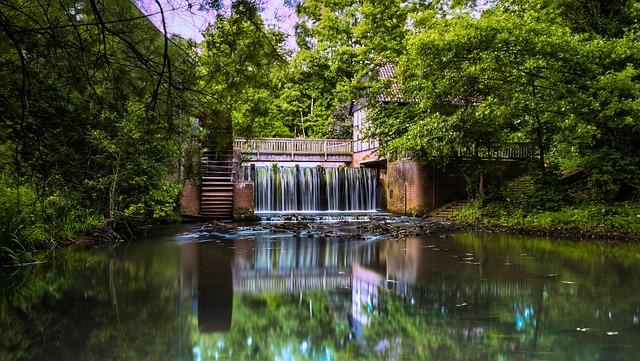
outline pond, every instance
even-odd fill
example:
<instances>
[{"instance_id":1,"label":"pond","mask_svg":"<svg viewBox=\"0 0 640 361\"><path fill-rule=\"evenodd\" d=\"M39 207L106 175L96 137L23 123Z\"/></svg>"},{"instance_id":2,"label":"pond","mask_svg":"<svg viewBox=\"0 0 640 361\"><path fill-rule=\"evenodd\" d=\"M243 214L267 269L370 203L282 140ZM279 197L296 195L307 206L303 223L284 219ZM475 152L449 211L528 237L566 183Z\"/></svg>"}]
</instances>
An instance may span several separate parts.
<instances>
[{"instance_id":1,"label":"pond","mask_svg":"<svg viewBox=\"0 0 640 361\"><path fill-rule=\"evenodd\" d=\"M198 225L162 227L152 239L126 243L117 247L77 247L50 252L44 264L2 270L0 306L0 360L369 360L390 359L413 360L638 360L637 347L640 341L640 246L632 244L620 245L497 234L457 232L396 239L334 237L257 228L221 233L204 230Z\"/></svg>"}]
</instances>

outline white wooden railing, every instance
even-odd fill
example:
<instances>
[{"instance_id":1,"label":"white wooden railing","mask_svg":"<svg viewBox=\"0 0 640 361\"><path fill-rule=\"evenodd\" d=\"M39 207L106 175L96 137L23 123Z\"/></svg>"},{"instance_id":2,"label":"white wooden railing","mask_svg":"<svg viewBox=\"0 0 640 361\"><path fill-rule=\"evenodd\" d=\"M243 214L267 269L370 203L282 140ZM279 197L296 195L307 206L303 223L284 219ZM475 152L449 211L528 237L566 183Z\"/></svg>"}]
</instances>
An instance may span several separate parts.
<instances>
[{"instance_id":1,"label":"white wooden railing","mask_svg":"<svg viewBox=\"0 0 640 361\"><path fill-rule=\"evenodd\" d=\"M352 155L354 149L352 140L346 139L313 139L291 138L262 138L258 139L236 138L234 141L234 148L239 148L245 154L286 154L325 155ZM510 160L523 160L532 157L530 146L528 143L519 143L511 143L497 149L483 149L478 152L479 159ZM464 159L473 158L474 152L470 149L460 149L459 156Z\"/></svg>"},{"instance_id":2,"label":"white wooden railing","mask_svg":"<svg viewBox=\"0 0 640 361\"><path fill-rule=\"evenodd\" d=\"M256 139L236 138L234 141L234 148L239 148L244 153L262 153L285 154L327 154L352 155L352 141L347 139L311 139L289 138L266 138Z\"/></svg>"}]
</instances>

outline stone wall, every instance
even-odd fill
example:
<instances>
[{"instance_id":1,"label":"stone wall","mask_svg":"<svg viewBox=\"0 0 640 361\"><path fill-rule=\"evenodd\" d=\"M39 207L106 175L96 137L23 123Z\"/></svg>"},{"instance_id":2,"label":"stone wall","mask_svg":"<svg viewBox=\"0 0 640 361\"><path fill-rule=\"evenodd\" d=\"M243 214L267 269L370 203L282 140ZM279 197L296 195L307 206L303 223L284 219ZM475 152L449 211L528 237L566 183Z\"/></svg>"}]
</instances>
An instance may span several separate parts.
<instances>
[{"instance_id":1,"label":"stone wall","mask_svg":"<svg viewBox=\"0 0 640 361\"><path fill-rule=\"evenodd\" d=\"M254 186L253 181L236 181L234 184L233 209L233 214L234 220L251 220L254 216Z\"/></svg>"},{"instance_id":2,"label":"stone wall","mask_svg":"<svg viewBox=\"0 0 640 361\"><path fill-rule=\"evenodd\" d=\"M420 165L410 159L388 163L386 177L384 184L387 210L392 213L425 214L438 207L455 200L465 198L465 186L464 179L460 172L442 169L436 167Z\"/></svg>"},{"instance_id":3,"label":"stone wall","mask_svg":"<svg viewBox=\"0 0 640 361\"><path fill-rule=\"evenodd\" d=\"M182 215L187 216L198 216L200 211L200 187L192 180L185 180L183 186L182 191L180 195L180 210Z\"/></svg>"}]
</instances>

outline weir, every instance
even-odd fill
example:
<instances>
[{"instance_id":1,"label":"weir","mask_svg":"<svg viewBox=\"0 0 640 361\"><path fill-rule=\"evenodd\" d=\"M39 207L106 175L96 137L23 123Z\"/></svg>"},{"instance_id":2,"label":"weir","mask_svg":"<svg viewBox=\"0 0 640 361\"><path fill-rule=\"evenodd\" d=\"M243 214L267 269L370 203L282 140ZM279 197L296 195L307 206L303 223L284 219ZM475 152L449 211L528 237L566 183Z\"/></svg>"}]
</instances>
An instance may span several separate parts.
<instances>
[{"instance_id":1,"label":"weir","mask_svg":"<svg viewBox=\"0 0 640 361\"><path fill-rule=\"evenodd\" d=\"M325 168L320 166L309 167L297 166L279 166L275 164L271 166L244 166L244 179L254 181L254 208L256 212L345 211L374 211L380 209L378 179L376 169L362 168L330 167Z\"/></svg>"},{"instance_id":2,"label":"weir","mask_svg":"<svg viewBox=\"0 0 640 361\"><path fill-rule=\"evenodd\" d=\"M465 181L461 168L470 158L468 150L461 150L459 163L445 169L432 164L426 164L410 159L389 160L378 154L375 141L370 148L357 139L307 139L285 138L251 139L238 138L234 140L233 151L222 152L228 159L222 159L206 147L203 148L201 183L186 181L180 198L183 215L224 220L251 220L254 212L264 213L335 212L367 212L383 209L389 213L426 214L450 202L466 198ZM531 157L527 143L512 143L502 148L475 152L483 162L493 162L498 170L491 178L513 178L522 172L524 162Z\"/></svg>"}]
</instances>

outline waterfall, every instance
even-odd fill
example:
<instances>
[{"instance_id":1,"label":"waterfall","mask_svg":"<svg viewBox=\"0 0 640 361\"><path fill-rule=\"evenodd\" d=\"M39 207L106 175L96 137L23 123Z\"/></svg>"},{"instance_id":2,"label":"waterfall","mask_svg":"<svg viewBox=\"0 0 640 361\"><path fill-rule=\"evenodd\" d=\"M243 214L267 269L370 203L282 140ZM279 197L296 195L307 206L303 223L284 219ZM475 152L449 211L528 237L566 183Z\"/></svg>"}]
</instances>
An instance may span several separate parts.
<instances>
[{"instance_id":1,"label":"waterfall","mask_svg":"<svg viewBox=\"0 0 640 361\"><path fill-rule=\"evenodd\" d=\"M273 166L244 166L244 179L254 181L255 212L286 212L309 211L371 211L379 209L379 189L376 169L366 168L350 168L340 167L336 168L310 167L292 167L278 166L274 164Z\"/></svg>"}]
</instances>

